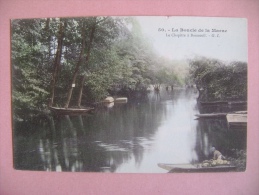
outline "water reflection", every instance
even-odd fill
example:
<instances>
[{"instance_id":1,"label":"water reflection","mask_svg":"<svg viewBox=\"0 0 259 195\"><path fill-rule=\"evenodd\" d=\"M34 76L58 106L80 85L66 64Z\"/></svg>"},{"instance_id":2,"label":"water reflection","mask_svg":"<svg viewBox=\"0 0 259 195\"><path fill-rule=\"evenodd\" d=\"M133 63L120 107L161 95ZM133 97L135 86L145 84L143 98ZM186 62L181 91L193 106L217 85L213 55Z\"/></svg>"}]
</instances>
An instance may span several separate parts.
<instances>
[{"instance_id":1,"label":"water reflection","mask_svg":"<svg viewBox=\"0 0 259 195\"><path fill-rule=\"evenodd\" d=\"M152 92L145 97L126 104L107 105L97 110L95 114L82 116L67 116L54 118L50 116L43 119L38 123L15 124L14 133L14 160L15 168L29 170L59 171L92 172L125 172L142 173L166 172L157 166L157 163L180 163L199 162L205 159L209 158L209 147L213 145L220 149L226 154L233 148L246 149L246 131L240 130L229 130L225 120L220 119L210 120L195 120L194 115L199 112L196 102L196 98L197 94L192 89L186 90L175 90L169 91L163 90L158 93Z\"/></svg>"}]
</instances>

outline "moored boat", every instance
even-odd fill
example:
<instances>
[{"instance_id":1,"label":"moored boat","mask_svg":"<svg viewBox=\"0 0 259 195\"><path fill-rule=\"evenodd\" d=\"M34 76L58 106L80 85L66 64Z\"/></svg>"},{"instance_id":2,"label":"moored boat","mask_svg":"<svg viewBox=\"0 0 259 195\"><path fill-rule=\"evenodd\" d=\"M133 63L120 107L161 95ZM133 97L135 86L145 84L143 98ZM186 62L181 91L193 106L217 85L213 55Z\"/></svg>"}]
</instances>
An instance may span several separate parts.
<instances>
[{"instance_id":1,"label":"moored boat","mask_svg":"<svg viewBox=\"0 0 259 195\"><path fill-rule=\"evenodd\" d=\"M213 118L222 117L226 117L227 113L208 113L204 114L197 114L194 116L201 118Z\"/></svg>"},{"instance_id":2,"label":"moored boat","mask_svg":"<svg viewBox=\"0 0 259 195\"><path fill-rule=\"evenodd\" d=\"M247 114L243 113L230 113L232 114L227 114L227 116L226 116L228 124L231 126L237 125L240 126L240 125L245 126L247 125Z\"/></svg>"},{"instance_id":3,"label":"moored boat","mask_svg":"<svg viewBox=\"0 0 259 195\"><path fill-rule=\"evenodd\" d=\"M219 105L231 105L229 106L234 105L247 105L247 101L215 101L207 102L199 101L200 105L206 106Z\"/></svg>"},{"instance_id":4,"label":"moored boat","mask_svg":"<svg viewBox=\"0 0 259 195\"><path fill-rule=\"evenodd\" d=\"M103 101L103 103L110 103L114 102L114 98L110 96L108 97L106 97Z\"/></svg>"},{"instance_id":5,"label":"moored boat","mask_svg":"<svg viewBox=\"0 0 259 195\"><path fill-rule=\"evenodd\" d=\"M118 97L120 98L116 98L115 101L117 103L127 103L128 102L128 98L126 97Z\"/></svg>"},{"instance_id":6,"label":"moored boat","mask_svg":"<svg viewBox=\"0 0 259 195\"><path fill-rule=\"evenodd\" d=\"M232 101L227 103L230 105L247 105L247 101Z\"/></svg>"},{"instance_id":7,"label":"moored boat","mask_svg":"<svg viewBox=\"0 0 259 195\"><path fill-rule=\"evenodd\" d=\"M209 105L207 106L212 105L228 105L228 102L226 101L219 101L207 102L199 101L200 104L205 106Z\"/></svg>"},{"instance_id":8,"label":"moored boat","mask_svg":"<svg viewBox=\"0 0 259 195\"><path fill-rule=\"evenodd\" d=\"M199 114L195 114L196 117L201 118L218 118L225 117L223 118L227 117L228 119L228 116L233 116L231 115L239 116L239 118L245 115L245 116L247 115L247 111L234 111L236 112L226 113L209 113Z\"/></svg>"},{"instance_id":9,"label":"moored boat","mask_svg":"<svg viewBox=\"0 0 259 195\"><path fill-rule=\"evenodd\" d=\"M76 115L85 114L95 109L90 107L84 108L63 108L53 107L49 107L51 111L55 114L62 115Z\"/></svg>"}]
</instances>

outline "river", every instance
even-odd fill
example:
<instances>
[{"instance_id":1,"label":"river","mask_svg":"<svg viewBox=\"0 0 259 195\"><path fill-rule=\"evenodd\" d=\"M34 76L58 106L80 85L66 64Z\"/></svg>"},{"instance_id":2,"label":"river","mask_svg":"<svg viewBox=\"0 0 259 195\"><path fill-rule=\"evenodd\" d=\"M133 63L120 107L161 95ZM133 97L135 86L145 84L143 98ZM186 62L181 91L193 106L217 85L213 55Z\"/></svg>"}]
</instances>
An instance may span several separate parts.
<instances>
[{"instance_id":1,"label":"river","mask_svg":"<svg viewBox=\"0 0 259 195\"><path fill-rule=\"evenodd\" d=\"M159 163L176 163L174 164L200 162L211 157L209 153L209 149L212 145L219 149L225 155L231 155L233 149L246 150L246 129L240 128L235 128L229 129L225 119L215 119L197 120L195 114L200 113L197 105L195 89L174 89L174 91L170 91L163 90L158 94L152 91L146 97L123 104L110 105L99 109L93 114L81 116L71 116L55 117L49 116L45 119L34 120L30 122L16 123L13 125L14 129L13 137L14 141L14 168L24 170L59 171L86 172L142 173L164 173L168 172L156 166ZM217 111L220 108L214 107L203 108L203 110ZM237 110L244 110L244 108L234 108ZM231 108L222 108L228 110Z\"/></svg>"}]
</instances>

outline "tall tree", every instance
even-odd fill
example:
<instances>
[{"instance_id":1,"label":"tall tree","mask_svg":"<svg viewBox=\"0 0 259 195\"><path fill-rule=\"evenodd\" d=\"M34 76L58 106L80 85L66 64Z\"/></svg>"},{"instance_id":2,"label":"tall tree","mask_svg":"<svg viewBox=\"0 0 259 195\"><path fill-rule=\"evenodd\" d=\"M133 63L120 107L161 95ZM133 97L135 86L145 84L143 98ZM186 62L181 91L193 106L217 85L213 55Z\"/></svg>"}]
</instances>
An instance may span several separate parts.
<instances>
[{"instance_id":1,"label":"tall tree","mask_svg":"<svg viewBox=\"0 0 259 195\"><path fill-rule=\"evenodd\" d=\"M50 107L53 105L55 92L55 88L57 80L59 68L60 68L61 59L63 47L63 40L65 35L65 31L67 24L66 20L64 20L60 19L59 26L58 44L57 48L54 62L53 67L53 71L50 86L50 96L49 105ZM49 21L47 21L47 25L49 25Z\"/></svg>"},{"instance_id":2,"label":"tall tree","mask_svg":"<svg viewBox=\"0 0 259 195\"><path fill-rule=\"evenodd\" d=\"M75 86L76 79L79 72L80 67L82 63L83 58L85 49L86 36L85 29L85 21L83 21L82 32L82 46L78 61L76 66L72 77L71 84L70 84L67 96L67 99L64 106L66 108L68 108L71 100L72 92L73 94L73 89ZM88 62L90 56L91 46L92 42L94 38L94 35L96 27L96 17L94 17L93 20L90 32L90 42L89 40L86 56L86 62Z\"/></svg>"},{"instance_id":3,"label":"tall tree","mask_svg":"<svg viewBox=\"0 0 259 195\"><path fill-rule=\"evenodd\" d=\"M92 45L94 39L94 35L96 30L97 20L95 17L92 25L92 26L88 45L86 53L85 64L86 68L88 68L88 65L90 57ZM81 107L81 103L82 99L83 89L86 78L86 72L82 77L81 81L81 85L80 86L78 98L77 102L77 106L80 107Z\"/></svg>"},{"instance_id":4,"label":"tall tree","mask_svg":"<svg viewBox=\"0 0 259 195\"><path fill-rule=\"evenodd\" d=\"M47 97L48 93L45 81L48 76L46 69L44 68L45 56L44 46L42 43L42 38L41 33L44 29L43 28L45 20L36 19L24 20L12 20L12 56L11 54L12 61L12 97L14 113L14 118L18 120L24 120L29 116L33 116L37 112L44 109L45 103L44 101Z\"/></svg>"}]
</instances>

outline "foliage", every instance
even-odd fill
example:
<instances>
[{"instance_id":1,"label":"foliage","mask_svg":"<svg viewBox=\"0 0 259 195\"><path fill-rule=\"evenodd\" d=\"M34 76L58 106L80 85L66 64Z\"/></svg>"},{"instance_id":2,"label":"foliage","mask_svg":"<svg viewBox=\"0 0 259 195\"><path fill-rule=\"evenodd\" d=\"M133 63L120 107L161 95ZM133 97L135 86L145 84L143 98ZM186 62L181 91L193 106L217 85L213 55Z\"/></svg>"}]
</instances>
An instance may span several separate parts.
<instances>
[{"instance_id":1,"label":"foliage","mask_svg":"<svg viewBox=\"0 0 259 195\"><path fill-rule=\"evenodd\" d=\"M181 82L178 76L178 75L175 74L175 72L167 68L164 68L160 70L156 73L156 78L155 76L156 82L158 82L159 84L176 85L181 85Z\"/></svg>"},{"instance_id":2,"label":"foliage","mask_svg":"<svg viewBox=\"0 0 259 195\"><path fill-rule=\"evenodd\" d=\"M34 110L39 110L46 106L44 99L46 99L48 95L48 92L44 85L48 82L49 75L47 71L48 67L48 64L44 64L45 60L47 62L46 56L46 52L44 49L44 40L40 32L44 33L44 29L42 27L42 20L17 20L12 22L12 67L13 67L12 71L13 81L12 85L13 89L13 105L14 117L17 119L21 119L26 112L24 111L29 110L31 114Z\"/></svg>"},{"instance_id":3,"label":"foliage","mask_svg":"<svg viewBox=\"0 0 259 195\"><path fill-rule=\"evenodd\" d=\"M215 59L201 58L197 58L190 61L190 72L191 78L195 84L200 93L200 100L206 101L221 100L247 100L247 64L244 62L232 62L227 64L221 61Z\"/></svg>"},{"instance_id":4,"label":"foliage","mask_svg":"<svg viewBox=\"0 0 259 195\"><path fill-rule=\"evenodd\" d=\"M176 69L172 61L161 58L156 54L150 41L142 34L141 27L136 19L132 17L128 18L124 17L87 17L85 18L52 18L12 20L11 29L12 27L12 91L14 118L19 120L23 120L45 110L50 106L76 106L82 94L82 102L86 103L100 101L112 92L125 91L127 95L137 92L146 92L149 85L157 83L176 84L182 85L186 75L179 66Z\"/></svg>"},{"instance_id":5,"label":"foliage","mask_svg":"<svg viewBox=\"0 0 259 195\"><path fill-rule=\"evenodd\" d=\"M246 169L246 163L247 155L245 150L232 149L232 155L226 157L228 161L230 161L232 165L236 166L237 167L237 171L245 171Z\"/></svg>"}]
</instances>

